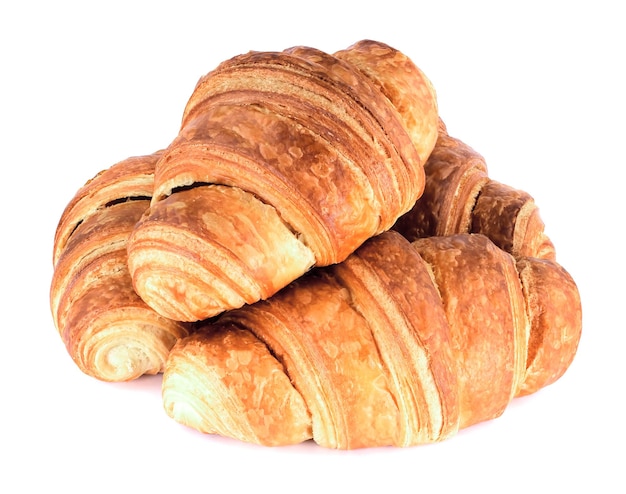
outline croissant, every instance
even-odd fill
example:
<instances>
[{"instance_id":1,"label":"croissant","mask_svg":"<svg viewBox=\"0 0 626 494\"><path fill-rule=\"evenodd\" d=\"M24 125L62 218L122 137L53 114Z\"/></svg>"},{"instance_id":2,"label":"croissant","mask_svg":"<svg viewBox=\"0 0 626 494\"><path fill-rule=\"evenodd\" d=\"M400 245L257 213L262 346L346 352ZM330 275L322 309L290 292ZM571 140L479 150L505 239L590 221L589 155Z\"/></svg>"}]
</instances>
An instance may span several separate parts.
<instances>
[{"instance_id":1,"label":"croissant","mask_svg":"<svg viewBox=\"0 0 626 494\"><path fill-rule=\"evenodd\" d=\"M55 325L71 357L84 373L105 381L127 381L146 374L162 372L168 354L175 341L190 333L187 324L169 320L157 314L135 293L127 266L126 250L128 238L136 223L148 207L153 188L154 167L161 153L130 158L114 165L89 181L76 194L64 210L55 233L53 255L54 270L50 290L50 306Z\"/></svg>"},{"instance_id":2,"label":"croissant","mask_svg":"<svg viewBox=\"0 0 626 494\"><path fill-rule=\"evenodd\" d=\"M393 228L410 240L431 236L443 236L458 233L480 233L486 235L499 247L517 257L526 256L549 259L556 259L555 247L545 232L545 225L540 216L538 207L530 194L489 178L485 159L467 144L449 135L444 123L440 120L437 142L424 166L426 181L423 194L410 211L399 218Z\"/></svg>"},{"instance_id":3,"label":"croissant","mask_svg":"<svg viewBox=\"0 0 626 494\"><path fill-rule=\"evenodd\" d=\"M581 313L578 289L569 274L553 260L525 257L517 260L481 234L463 234L419 239L411 243L393 229L367 241L342 263L310 271L267 300L227 312L203 324L195 333L176 342L169 356L163 376L163 403L167 414L176 421L206 433L213 433L264 445L294 444L311 439L323 447L345 449L392 445L409 446L444 440L460 429L501 415L513 397L531 393L561 377L573 359L581 332Z\"/></svg>"},{"instance_id":4,"label":"croissant","mask_svg":"<svg viewBox=\"0 0 626 494\"><path fill-rule=\"evenodd\" d=\"M293 444L312 439L324 447L346 449L388 445L409 446L444 440L463 428L500 416L514 397L532 393L558 380L574 359L581 333L581 304L575 281L556 261L555 252L531 195L489 179L484 159L460 140L450 137L438 116L435 93L428 79L405 55L381 43L363 41L332 55L300 46L278 53L252 52L228 60L200 80L186 106L178 136L165 151L121 161L81 187L64 212L55 235L50 303L54 322L72 358L85 373L106 381L121 381L163 371L163 405L170 417L198 430L265 445Z\"/></svg>"},{"instance_id":5,"label":"croissant","mask_svg":"<svg viewBox=\"0 0 626 494\"><path fill-rule=\"evenodd\" d=\"M363 41L332 55L308 47L296 47L280 52L251 52L225 61L199 81L186 106L179 134L156 163L154 191L149 210L139 221L128 242L128 265L136 292L159 314L178 321L199 321L270 296L312 268L342 261L367 239L389 229L401 215L409 211L424 190L424 163L436 142L438 119L436 97L431 83L407 56L381 42Z\"/></svg>"}]
</instances>

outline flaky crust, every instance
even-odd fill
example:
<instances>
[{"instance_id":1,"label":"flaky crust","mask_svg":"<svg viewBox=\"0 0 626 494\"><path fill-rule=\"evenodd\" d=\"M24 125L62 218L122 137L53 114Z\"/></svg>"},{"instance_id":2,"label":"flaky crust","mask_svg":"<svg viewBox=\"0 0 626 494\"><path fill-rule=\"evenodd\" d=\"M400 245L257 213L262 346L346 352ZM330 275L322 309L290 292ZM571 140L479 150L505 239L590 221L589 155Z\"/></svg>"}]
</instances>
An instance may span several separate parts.
<instances>
[{"instance_id":1,"label":"flaky crust","mask_svg":"<svg viewBox=\"0 0 626 494\"><path fill-rule=\"evenodd\" d=\"M160 156L160 151L150 155L131 157L104 170L91 179L82 187L76 193L64 210L61 217L55 233L53 252L53 266L57 263L60 256L73 232L79 224L109 204L122 198L134 200L138 199L151 200L154 183L154 171L156 163Z\"/></svg>"},{"instance_id":2,"label":"flaky crust","mask_svg":"<svg viewBox=\"0 0 626 494\"><path fill-rule=\"evenodd\" d=\"M280 52L251 52L224 62L199 81L185 109L180 132L156 165L155 190L150 211L139 223L129 242L129 264L135 288L145 301L164 316L193 321L211 317L223 311L269 297L288 282L286 277L271 278L271 271L250 274L256 283L240 283L242 271L229 269L234 264L247 262L248 242L223 242L203 237L193 226L188 234L209 244L200 250L214 253L217 259L231 259L223 267L204 266L185 245L159 245L159 239L169 236L168 228L183 229L194 222L182 212L194 213L194 201L201 201L207 187L219 186L236 188L253 197L244 203L257 201L276 210L275 215L294 238L288 242L271 242L272 228L268 229L264 243L272 248L260 256L291 260L291 281L315 266L339 263L367 239L390 228L399 216L409 210L424 190L423 162L432 149L437 132L436 100L432 86L408 58L386 45L367 41L334 56L309 47L296 47ZM211 300L205 295L204 306L198 303L197 284L211 279L243 287L238 297ZM183 201L192 204L180 209L178 225L153 221L161 208L170 208L172 202L182 202L181 191L188 192ZM250 232L244 231L245 221L239 223L238 234L242 239L264 233L248 221ZM162 282L161 273L166 269L178 280L176 288ZM214 228L228 230L232 221L226 212L241 209L224 207L223 224ZM403 89L414 86L411 99L403 96Z\"/></svg>"}]
</instances>

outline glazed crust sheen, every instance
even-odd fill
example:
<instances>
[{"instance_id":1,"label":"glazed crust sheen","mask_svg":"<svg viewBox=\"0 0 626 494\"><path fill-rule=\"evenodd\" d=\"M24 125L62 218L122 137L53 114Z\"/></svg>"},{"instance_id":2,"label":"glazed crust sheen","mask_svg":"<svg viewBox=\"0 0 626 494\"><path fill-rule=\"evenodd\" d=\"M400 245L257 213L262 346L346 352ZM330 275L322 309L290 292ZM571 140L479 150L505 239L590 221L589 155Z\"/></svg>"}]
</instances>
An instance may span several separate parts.
<instances>
[{"instance_id":1,"label":"glazed crust sheen","mask_svg":"<svg viewBox=\"0 0 626 494\"><path fill-rule=\"evenodd\" d=\"M224 62L199 81L185 108L180 132L156 165L154 195L150 209L138 224L129 241L129 266L135 289L157 312L172 319L196 321L266 298L313 267L341 262L367 239L392 227L399 216L409 211L424 189L423 165L434 145L437 133L437 107L434 91L429 81L405 55L381 43L363 41L333 56L312 48L296 47L280 52L251 52ZM225 297L206 290L207 286L238 287ZM258 268L288 264L290 271ZM177 280L176 287L163 279L165 271ZM194 250L177 241L184 238L193 243ZM268 218L267 226L258 227L259 218ZM234 232L239 241L231 241L228 232ZM208 229L225 234L204 235ZM236 193L224 192L225 188L238 189Z\"/></svg>"},{"instance_id":2,"label":"glazed crust sheen","mask_svg":"<svg viewBox=\"0 0 626 494\"><path fill-rule=\"evenodd\" d=\"M575 284L555 261L539 260L539 267L522 265L483 235L469 234L427 238L411 243L392 230L367 241L343 263L310 272L265 301L228 312L201 327L193 336L181 339L172 349L163 377L163 399L166 412L176 421L206 433L216 433L259 444L293 444L310 439L325 447L343 449L391 445L406 446L442 441L464 427L499 416L514 397L531 392L559 377L572 360L580 335L580 301ZM563 311L565 302L574 310Z\"/></svg>"},{"instance_id":3,"label":"glazed crust sheen","mask_svg":"<svg viewBox=\"0 0 626 494\"><path fill-rule=\"evenodd\" d=\"M188 325L164 318L148 307L134 291L127 265L127 240L136 223L149 205L155 164L160 154L129 158L100 173L81 188L65 209L58 226L53 250L54 268L50 291L50 304L54 322L70 355L79 368L87 374L105 381L124 381L134 379L142 375L162 372L169 351L177 339L188 334Z\"/></svg>"}]
</instances>

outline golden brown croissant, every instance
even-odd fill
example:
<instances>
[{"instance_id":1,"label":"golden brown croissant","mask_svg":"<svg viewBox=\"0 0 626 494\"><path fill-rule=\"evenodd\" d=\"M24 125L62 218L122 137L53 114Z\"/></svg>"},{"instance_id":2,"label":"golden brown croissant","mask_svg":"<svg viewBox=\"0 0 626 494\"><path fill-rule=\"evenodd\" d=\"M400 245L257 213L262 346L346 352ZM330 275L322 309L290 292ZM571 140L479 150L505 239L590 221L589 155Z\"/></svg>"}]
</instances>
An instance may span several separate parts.
<instances>
[{"instance_id":1,"label":"golden brown croissant","mask_svg":"<svg viewBox=\"0 0 626 494\"><path fill-rule=\"evenodd\" d=\"M410 240L431 236L443 236L458 233L480 233L486 235L499 247L517 257L526 256L549 259L555 259L555 248L545 232L545 227L533 198L528 193L490 179L484 158L464 142L448 135L445 125L440 121L437 142L425 165L426 184L423 195L410 211L398 219L393 228Z\"/></svg>"},{"instance_id":2,"label":"golden brown croissant","mask_svg":"<svg viewBox=\"0 0 626 494\"><path fill-rule=\"evenodd\" d=\"M311 439L325 447L346 449L388 445L407 446L443 440L461 428L500 416L514 396L530 393L560 377L574 357L581 329L580 301L574 280L555 261L524 258L517 261L483 235L465 234L421 239L413 243L391 230L367 241L343 263L313 270L267 300L225 313L173 346L163 376L163 399L166 412L176 421L199 430L266 445L292 444Z\"/></svg>"},{"instance_id":3,"label":"golden brown croissant","mask_svg":"<svg viewBox=\"0 0 626 494\"><path fill-rule=\"evenodd\" d=\"M152 308L166 317L183 321L196 321L268 297L310 269L342 261L368 238L388 229L416 202L424 187L423 165L436 141L438 117L435 93L429 81L407 57L386 45L365 40L333 55L302 46L279 52L251 52L224 62L199 81L184 111L180 132L156 165L154 196L149 210L139 222L128 243L129 266L135 289Z\"/></svg>"},{"instance_id":4,"label":"golden brown croissant","mask_svg":"<svg viewBox=\"0 0 626 494\"><path fill-rule=\"evenodd\" d=\"M54 270L50 293L50 302L53 319L70 355L84 373L106 381L121 381L133 379L141 375L161 372L170 349L177 339L188 334L187 325L167 319L157 314L142 301L133 289L127 266L127 240L136 223L148 207L153 188L154 167L160 153L129 158L100 173L79 190L63 212L55 235L53 256Z\"/></svg>"}]
</instances>

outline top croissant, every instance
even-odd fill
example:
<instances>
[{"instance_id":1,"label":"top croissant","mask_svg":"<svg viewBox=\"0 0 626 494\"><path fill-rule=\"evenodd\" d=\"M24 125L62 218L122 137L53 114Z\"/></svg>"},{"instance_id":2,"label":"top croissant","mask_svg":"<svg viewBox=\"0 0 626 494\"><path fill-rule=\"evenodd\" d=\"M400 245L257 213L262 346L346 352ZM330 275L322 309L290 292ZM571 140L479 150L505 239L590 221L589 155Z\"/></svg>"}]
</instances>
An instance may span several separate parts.
<instances>
[{"instance_id":1,"label":"top croissant","mask_svg":"<svg viewBox=\"0 0 626 494\"><path fill-rule=\"evenodd\" d=\"M280 52L249 52L226 61L200 79L184 110L180 132L156 163L154 193L151 204L135 228L128 242L128 264L135 290L158 314L179 321L201 321L227 310L267 298L313 267L340 263L367 239L389 229L401 215L410 210L424 190L424 164L435 144L439 130L436 94L429 80L406 55L382 43L366 40L331 55L309 47L296 47Z\"/></svg>"}]
</instances>

